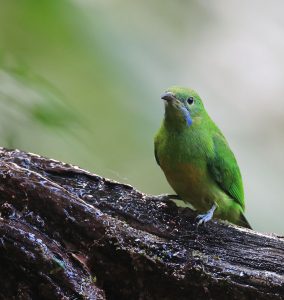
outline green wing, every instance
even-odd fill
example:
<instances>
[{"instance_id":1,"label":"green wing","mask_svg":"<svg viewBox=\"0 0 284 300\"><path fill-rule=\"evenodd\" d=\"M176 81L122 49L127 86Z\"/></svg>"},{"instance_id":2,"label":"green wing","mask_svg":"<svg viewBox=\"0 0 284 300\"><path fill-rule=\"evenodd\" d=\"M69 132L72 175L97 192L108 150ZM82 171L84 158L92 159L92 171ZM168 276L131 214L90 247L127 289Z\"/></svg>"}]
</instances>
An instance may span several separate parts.
<instances>
[{"instance_id":1,"label":"green wing","mask_svg":"<svg viewBox=\"0 0 284 300\"><path fill-rule=\"evenodd\" d=\"M244 194L242 180L240 171L235 157L223 135L219 133L213 137L214 147L214 156L209 161L208 168L209 166L209 171L214 179L226 194L230 195L244 210Z\"/></svg>"}]
</instances>

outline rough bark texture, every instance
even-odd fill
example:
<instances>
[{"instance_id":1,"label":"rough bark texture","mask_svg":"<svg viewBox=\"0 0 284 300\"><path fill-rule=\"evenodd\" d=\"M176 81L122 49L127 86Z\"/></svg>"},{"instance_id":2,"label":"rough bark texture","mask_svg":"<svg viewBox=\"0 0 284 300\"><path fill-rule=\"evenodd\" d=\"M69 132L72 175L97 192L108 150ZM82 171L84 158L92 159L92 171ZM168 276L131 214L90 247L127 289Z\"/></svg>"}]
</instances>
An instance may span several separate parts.
<instances>
[{"instance_id":1,"label":"rough bark texture","mask_svg":"<svg viewBox=\"0 0 284 300\"><path fill-rule=\"evenodd\" d=\"M195 227L195 213L189 209L181 208L158 201L153 197L140 193L130 186L111 181L70 165L20 151L10 151L0 147L0 299L197 299L284 299L284 240L274 235L264 235L217 221L210 222L205 226Z\"/></svg>"}]
</instances>

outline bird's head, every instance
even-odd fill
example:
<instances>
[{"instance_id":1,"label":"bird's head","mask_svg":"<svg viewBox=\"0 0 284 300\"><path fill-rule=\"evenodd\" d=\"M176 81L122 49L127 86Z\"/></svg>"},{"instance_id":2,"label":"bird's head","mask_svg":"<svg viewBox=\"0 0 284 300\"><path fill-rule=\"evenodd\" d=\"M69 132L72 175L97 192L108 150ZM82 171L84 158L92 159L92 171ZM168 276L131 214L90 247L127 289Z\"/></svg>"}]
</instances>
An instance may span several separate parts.
<instances>
[{"instance_id":1,"label":"bird's head","mask_svg":"<svg viewBox=\"0 0 284 300\"><path fill-rule=\"evenodd\" d=\"M166 121L172 124L172 126L182 127L186 126L187 127L193 125L195 118L201 116L204 111L204 109L202 101L198 94L192 89L174 86L168 89L161 97L165 103L165 117Z\"/></svg>"}]
</instances>

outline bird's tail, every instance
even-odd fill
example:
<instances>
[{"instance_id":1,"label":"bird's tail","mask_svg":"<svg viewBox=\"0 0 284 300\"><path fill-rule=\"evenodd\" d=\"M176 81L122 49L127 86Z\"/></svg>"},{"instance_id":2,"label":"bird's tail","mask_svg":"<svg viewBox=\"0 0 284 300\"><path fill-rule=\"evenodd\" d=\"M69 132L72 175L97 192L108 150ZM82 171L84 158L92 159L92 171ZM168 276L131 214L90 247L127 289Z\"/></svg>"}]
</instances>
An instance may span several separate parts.
<instances>
[{"instance_id":1,"label":"bird's tail","mask_svg":"<svg viewBox=\"0 0 284 300\"><path fill-rule=\"evenodd\" d=\"M249 223L245 217L243 213L240 214L239 225L246 228L252 229L251 225Z\"/></svg>"}]
</instances>

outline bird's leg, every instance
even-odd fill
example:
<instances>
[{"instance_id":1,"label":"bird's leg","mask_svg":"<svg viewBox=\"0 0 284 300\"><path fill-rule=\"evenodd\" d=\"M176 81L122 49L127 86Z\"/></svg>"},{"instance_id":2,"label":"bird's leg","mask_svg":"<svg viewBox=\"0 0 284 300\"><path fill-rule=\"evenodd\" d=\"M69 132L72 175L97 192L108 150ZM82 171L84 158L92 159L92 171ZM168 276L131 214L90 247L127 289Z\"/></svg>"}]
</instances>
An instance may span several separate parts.
<instances>
[{"instance_id":1,"label":"bird's leg","mask_svg":"<svg viewBox=\"0 0 284 300\"><path fill-rule=\"evenodd\" d=\"M214 212L217 207L214 203L210 210L205 213L206 214L201 214L196 217L196 218L198 221L197 226L201 225L199 224L204 224L210 220L212 219Z\"/></svg>"},{"instance_id":2,"label":"bird's leg","mask_svg":"<svg viewBox=\"0 0 284 300\"><path fill-rule=\"evenodd\" d=\"M182 200L179 195L173 194L168 194L170 195L166 195L169 199L178 200Z\"/></svg>"},{"instance_id":3,"label":"bird's leg","mask_svg":"<svg viewBox=\"0 0 284 300\"><path fill-rule=\"evenodd\" d=\"M167 202L168 202L173 199L174 200L181 200L181 198L177 195L162 194L160 195L150 196L150 198L156 201Z\"/></svg>"}]
</instances>

